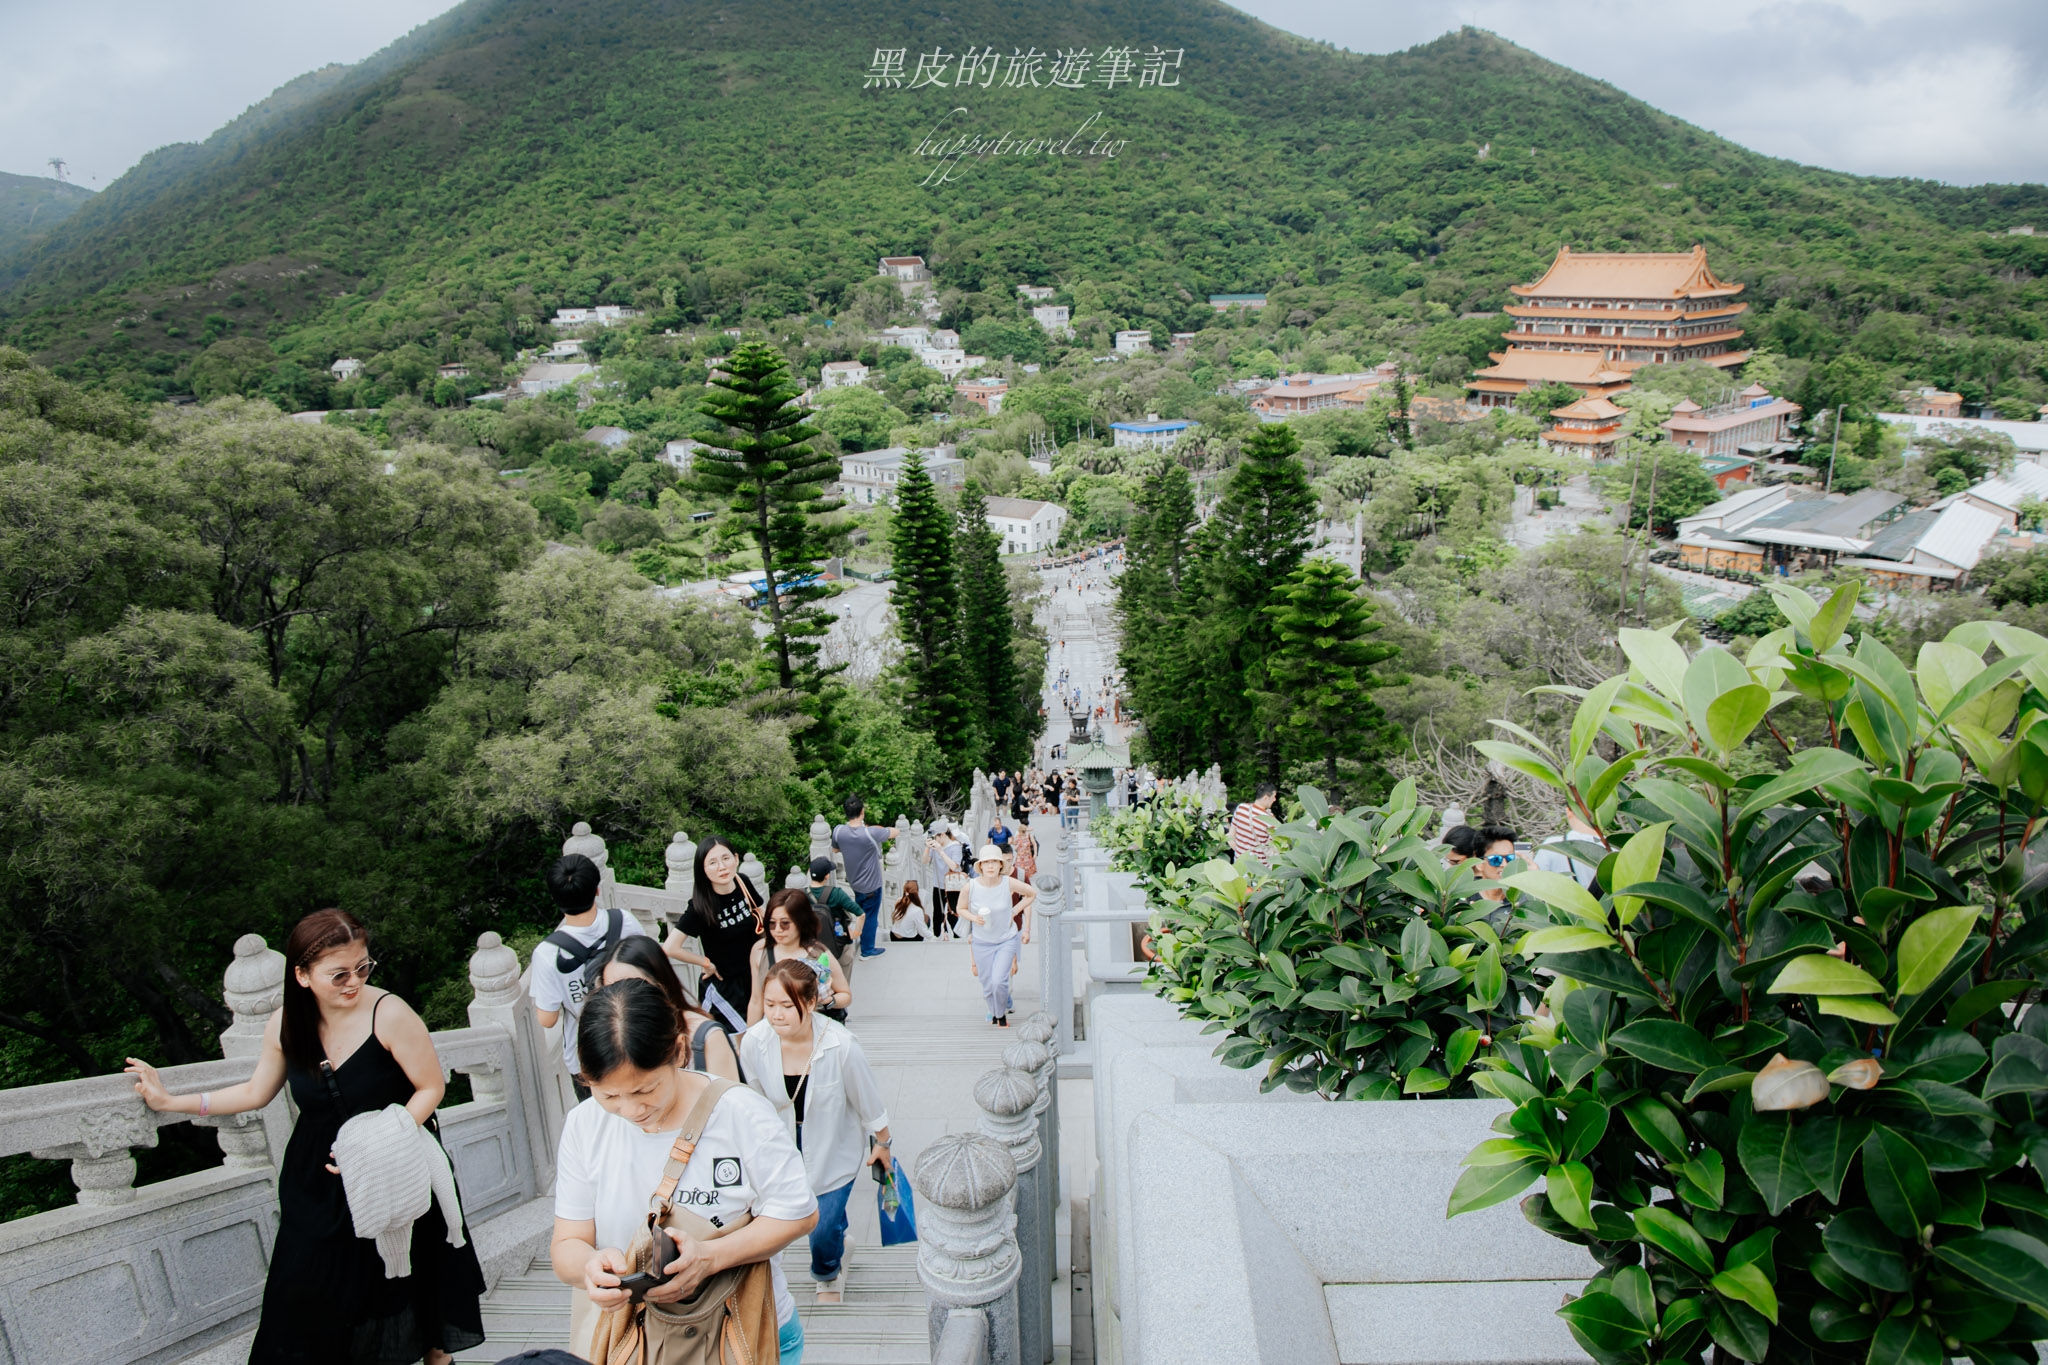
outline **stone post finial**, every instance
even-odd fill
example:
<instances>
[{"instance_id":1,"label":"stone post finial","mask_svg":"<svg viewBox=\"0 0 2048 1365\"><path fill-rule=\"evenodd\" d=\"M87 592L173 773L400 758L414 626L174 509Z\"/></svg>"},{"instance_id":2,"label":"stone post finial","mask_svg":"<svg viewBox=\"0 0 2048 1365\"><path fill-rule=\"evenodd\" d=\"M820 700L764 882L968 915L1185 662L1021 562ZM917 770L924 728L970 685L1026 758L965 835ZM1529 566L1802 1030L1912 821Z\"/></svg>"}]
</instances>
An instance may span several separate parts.
<instances>
[{"instance_id":1,"label":"stone post finial","mask_svg":"<svg viewBox=\"0 0 2048 1365\"><path fill-rule=\"evenodd\" d=\"M589 822L579 821L573 825L571 836L563 841L561 847L562 855L580 854L591 859L602 870L608 868L608 847L602 836L595 834Z\"/></svg>"},{"instance_id":2,"label":"stone post finial","mask_svg":"<svg viewBox=\"0 0 2048 1365\"><path fill-rule=\"evenodd\" d=\"M755 853L748 851L743 856L739 870L756 888L765 886L766 876L765 867Z\"/></svg>"},{"instance_id":3,"label":"stone post finial","mask_svg":"<svg viewBox=\"0 0 2048 1365\"><path fill-rule=\"evenodd\" d=\"M977 1082L974 1089L975 1100L982 1113L979 1123L980 1132L1004 1145L1020 1174L1037 1166L1041 1151L1034 1111L1039 1091L1037 1079L1027 1072L1006 1065L985 1073Z\"/></svg>"},{"instance_id":4,"label":"stone post finial","mask_svg":"<svg viewBox=\"0 0 2048 1365\"><path fill-rule=\"evenodd\" d=\"M809 884L809 876L807 867L799 865L792 865L785 877L783 885L784 889L806 889Z\"/></svg>"},{"instance_id":5,"label":"stone post finial","mask_svg":"<svg viewBox=\"0 0 2048 1365\"><path fill-rule=\"evenodd\" d=\"M1018 1182L1015 1163L1004 1145L978 1133L949 1133L928 1144L915 1163L910 1176L919 1201L919 1276L927 1291L935 1322L942 1322L945 1309L1003 1304L1008 1340L1014 1343L1017 1328L1015 1290L1021 1269L1010 1197ZM991 1353L1014 1362L1017 1353L1013 1344L1008 1352Z\"/></svg>"},{"instance_id":6,"label":"stone post finial","mask_svg":"<svg viewBox=\"0 0 2048 1365\"><path fill-rule=\"evenodd\" d=\"M282 953L269 949L263 937L252 933L241 936L234 945L234 958L223 976L223 999L235 1017L233 1022L220 1036L223 1057L257 1056L261 1050L269 1017L281 1006L286 963Z\"/></svg>"},{"instance_id":7,"label":"stone post finial","mask_svg":"<svg viewBox=\"0 0 2048 1365\"><path fill-rule=\"evenodd\" d=\"M1040 1009L1024 1019L1016 1026L1015 1033L1020 1041L1033 1043L1046 1044L1056 1031L1056 1024L1052 1014Z\"/></svg>"},{"instance_id":8,"label":"stone post finial","mask_svg":"<svg viewBox=\"0 0 2048 1365\"><path fill-rule=\"evenodd\" d=\"M675 832L664 855L667 871L664 885L666 890L680 894L687 900L694 890L694 862L698 846L683 830Z\"/></svg>"},{"instance_id":9,"label":"stone post finial","mask_svg":"<svg viewBox=\"0 0 2048 1365\"><path fill-rule=\"evenodd\" d=\"M472 956L469 966L469 976L476 1004L485 1006L508 1005L516 1002L520 992L519 982L521 969L517 953L503 942L501 935L495 931L486 931L477 939L477 950Z\"/></svg>"}]
</instances>

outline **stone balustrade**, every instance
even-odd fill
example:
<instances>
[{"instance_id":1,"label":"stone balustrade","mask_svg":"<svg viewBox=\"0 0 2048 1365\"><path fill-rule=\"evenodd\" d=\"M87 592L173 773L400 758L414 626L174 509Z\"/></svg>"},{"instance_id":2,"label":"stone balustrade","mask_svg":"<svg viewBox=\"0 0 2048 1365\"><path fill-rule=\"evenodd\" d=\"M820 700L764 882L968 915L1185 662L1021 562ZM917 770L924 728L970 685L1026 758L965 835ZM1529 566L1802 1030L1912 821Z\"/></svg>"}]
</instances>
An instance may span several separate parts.
<instances>
[{"instance_id":1,"label":"stone balustrade","mask_svg":"<svg viewBox=\"0 0 2048 1365\"><path fill-rule=\"evenodd\" d=\"M72 1205L0 1224L0 1365L66 1360L118 1365L175 1360L254 1325L277 1221L276 1171L292 1128L286 1091L260 1111L207 1118L150 1111L128 1077L116 1074L0 1091L0 1153L68 1161L78 1197ZM548 1234L556 1136L572 1097L556 1051L539 1028L515 956L496 933L485 933L471 962L470 1026L431 1034L444 1073L469 1076L472 1098L440 1109L436 1118L463 1196L464 1211L489 1281L527 1263ZM173 1094L223 1090L252 1077L270 1014L281 1006L284 960L255 935L244 935L224 976L223 994L235 1018L221 1036L223 1059L164 1068L160 1075ZM186 1122L214 1129L224 1157L220 1166L137 1187L134 1151L156 1147L161 1126Z\"/></svg>"},{"instance_id":2,"label":"stone balustrade","mask_svg":"<svg viewBox=\"0 0 2048 1365\"><path fill-rule=\"evenodd\" d=\"M930 1143L916 1159L910 1176L918 1199L918 1275L927 1292L932 1358L958 1365L1021 1365L1019 1281L1023 1266L1017 1239L1013 1197L1017 1183L1017 1170L1007 1145L977 1133L950 1133ZM956 1327L955 1317L969 1320Z\"/></svg>"}]
</instances>

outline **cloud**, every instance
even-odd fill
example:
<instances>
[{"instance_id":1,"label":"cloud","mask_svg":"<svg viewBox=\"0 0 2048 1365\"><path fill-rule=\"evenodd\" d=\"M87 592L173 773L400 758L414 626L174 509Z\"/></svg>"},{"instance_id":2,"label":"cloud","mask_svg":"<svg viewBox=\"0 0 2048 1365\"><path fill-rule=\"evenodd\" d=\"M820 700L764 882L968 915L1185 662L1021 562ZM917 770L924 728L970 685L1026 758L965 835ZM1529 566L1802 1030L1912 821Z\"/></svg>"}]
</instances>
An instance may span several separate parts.
<instances>
[{"instance_id":1,"label":"cloud","mask_svg":"<svg viewBox=\"0 0 2048 1365\"><path fill-rule=\"evenodd\" d=\"M2035 0L1559 0L1238 0L1238 7L1281 28L1365 52L1396 52L1469 22L1760 152L1856 173L1919 176L1957 183L2048 179L2048 7ZM0 49L16 56L0 89L0 170L46 175L46 158L64 156L76 183L104 187L156 146L202 139L288 80L329 63L359 61L448 7L449 0L355 0L339 9L298 0L186 0L176 5L147 5L138 0L70 0L63 4L0 3Z\"/></svg>"}]
</instances>

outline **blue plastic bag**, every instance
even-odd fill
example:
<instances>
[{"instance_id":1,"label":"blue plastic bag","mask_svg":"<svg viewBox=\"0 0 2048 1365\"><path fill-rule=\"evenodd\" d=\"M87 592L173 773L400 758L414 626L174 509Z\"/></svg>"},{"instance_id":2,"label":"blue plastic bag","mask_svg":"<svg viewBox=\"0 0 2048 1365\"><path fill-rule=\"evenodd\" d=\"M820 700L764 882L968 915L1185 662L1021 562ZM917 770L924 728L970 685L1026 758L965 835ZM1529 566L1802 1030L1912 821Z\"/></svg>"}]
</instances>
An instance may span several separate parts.
<instances>
[{"instance_id":1,"label":"blue plastic bag","mask_svg":"<svg viewBox=\"0 0 2048 1365\"><path fill-rule=\"evenodd\" d=\"M877 1193L881 1243L886 1247L914 1243L917 1239L912 1190L899 1162L892 1157L887 1178L877 1184Z\"/></svg>"}]
</instances>

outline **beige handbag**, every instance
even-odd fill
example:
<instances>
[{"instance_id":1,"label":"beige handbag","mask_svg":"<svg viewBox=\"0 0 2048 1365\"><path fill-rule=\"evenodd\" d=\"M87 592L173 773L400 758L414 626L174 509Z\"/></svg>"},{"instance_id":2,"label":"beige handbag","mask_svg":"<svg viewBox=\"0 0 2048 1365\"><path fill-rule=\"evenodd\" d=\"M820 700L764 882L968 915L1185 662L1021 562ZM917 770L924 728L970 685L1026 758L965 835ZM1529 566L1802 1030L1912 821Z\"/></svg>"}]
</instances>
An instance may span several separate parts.
<instances>
[{"instance_id":1,"label":"beige handbag","mask_svg":"<svg viewBox=\"0 0 2048 1365\"><path fill-rule=\"evenodd\" d=\"M765 1260L727 1269L708 1278L688 1300L666 1304L631 1302L597 1316L587 1349L578 1353L596 1365L773 1365L779 1358L779 1329L770 1263ZM719 1099L737 1083L714 1076L685 1120L650 1203L646 1229L627 1250L636 1273L655 1269L655 1229L671 1228L701 1240L712 1240L746 1227L752 1218L744 1212L722 1227L673 1204L673 1194Z\"/></svg>"}]
</instances>

